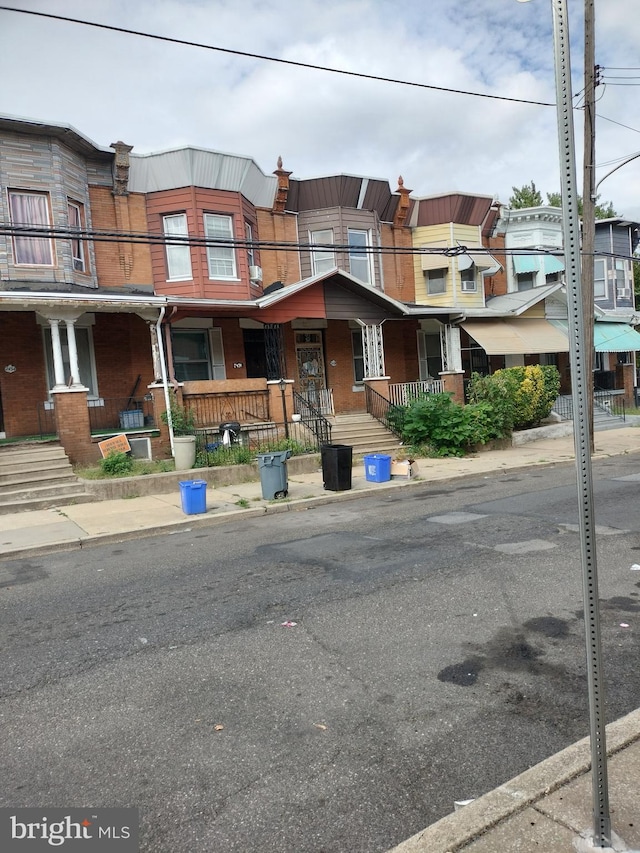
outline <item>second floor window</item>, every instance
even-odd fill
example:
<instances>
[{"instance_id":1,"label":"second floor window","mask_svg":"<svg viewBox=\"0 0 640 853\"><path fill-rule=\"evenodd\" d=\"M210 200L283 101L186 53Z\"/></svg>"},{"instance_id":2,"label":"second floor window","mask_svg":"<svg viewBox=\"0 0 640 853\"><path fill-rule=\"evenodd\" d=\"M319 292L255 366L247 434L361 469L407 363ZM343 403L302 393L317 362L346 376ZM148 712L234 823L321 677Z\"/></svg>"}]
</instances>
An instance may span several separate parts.
<instances>
[{"instance_id":1,"label":"second floor window","mask_svg":"<svg viewBox=\"0 0 640 853\"><path fill-rule=\"evenodd\" d=\"M355 277L368 284L372 284L371 265L371 258L367 248L369 244L369 232L364 230L348 229L349 257L349 271Z\"/></svg>"},{"instance_id":2,"label":"second floor window","mask_svg":"<svg viewBox=\"0 0 640 853\"><path fill-rule=\"evenodd\" d=\"M190 245L166 244L166 251L168 280L188 280L192 278L190 251ZM163 216L164 235L168 237L188 237L188 229L186 213Z\"/></svg>"},{"instance_id":3,"label":"second floor window","mask_svg":"<svg viewBox=\"0 0 640 853\"><path fill-rule=\"evenodd\" d=\"M324 273L332 269L336 266L335 251L327 249L321 250L319 249L311 252L312 274L314 275ZM310 243L318 245L328 245L333 244L333 229L327 229L310 232Z\"/></svg>"},{"instance_id":4,"label":"second floor window","mask_svg":"<svg viewBox=\"0 0 640 853\"><path fill-rule=\"evenodd\" d=\"M594 298L604 298L607 296L606 283L606 259L595 259L594 264Z\"/></svg>"},{"instance_id":5,"label":"second floor window","mask_svg":"<svg viewBox=\"0 0 640 853\"><path fill-rule=\"evenodd\" d=\"M447 285L447 271L446 267L441 269L429 270L427 274L427 294L441 294L446 293Z\"/></svg>"},{"instance_id":6,"label":"second floor window","mask_svg":"<svg viewBox=\"0 0 640 853\"><path fill-rule=\"evenodd\" d=\"M247 242L247 260L249 267L255 266L255 252L254 248L250 245L253 239L252 225L248 222L245 222L245 238Z\"/></svg>"},{"instance_id":7,"label":"second floor window","mask_svg":"<svg viewBox=\"0 0 640 853\"><path fill-rule=\"evenodd\" d=\"M49 204L49 193L42 193L15 191L9 190L9 197L11 221L13 226L23 226L46 227L50 225ZM26 265L53 266L53 258L52 241L49 237L29 236L22 236L16 232L13 239L15 265Z\"/></svg>"},{"instance_id":8,"label":"second floor window","mask_svg":"<svg viewBox=\"0 0 640 853\"><path fill-rule=\"evenodd\" d=\"M83 240L71 238L71 244L73 265L74 271L81 272L86 272L87 266L85 258L85 244ZM76 229L80 230L84 228L84 206L79 203L69 200L68 203L68 222L70 230Z\"/></svg>"},{"instance_id":9,"label":"second floor window","mask_svg":"<svg viewBox=\"0 0 640 853\"><path fill-rule=\"evenodd\" d=\"M210 279L233 279L237 278L235 250L232 246L225 246L214 244L207 247L207 255ZM231 216L205 213L204 218L205 237L217 240L233 240L232 220Z\"/></svg>"}]
</instances>

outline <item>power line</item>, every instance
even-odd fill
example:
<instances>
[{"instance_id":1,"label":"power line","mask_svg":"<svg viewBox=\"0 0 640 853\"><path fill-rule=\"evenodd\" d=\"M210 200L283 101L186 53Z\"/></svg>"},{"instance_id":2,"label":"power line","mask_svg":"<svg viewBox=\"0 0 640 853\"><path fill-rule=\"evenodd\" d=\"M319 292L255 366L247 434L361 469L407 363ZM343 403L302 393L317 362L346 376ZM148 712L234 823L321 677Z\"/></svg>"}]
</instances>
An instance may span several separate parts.
<instances>
[{"instance_id":1,"label":"power line","mask_svg":"<svg viewBox=\"0 0 640 853\"><path fill-rule=\"evenodd\" d=\"M601 119L615 124L626 129L628 129L634 132L640 133L640 129L632 127L597 113L597 117Z\"/></svg>"},{"instance_id":2,"label":"power line","mask_svg":"<svg viewBox=\"0 0 640 853\"><path fill-rule=\"evenodd\" d=\"M234 55L297 67L327 72L358 78L469 96L502 101L543 106L556 106L553 103L495 95L439 86L411 81L350 71L259 54L164 36L70 17L12 7L0 6L0 11L8 11L72 23L145 38Z\"/></svg>"}]
</instances>

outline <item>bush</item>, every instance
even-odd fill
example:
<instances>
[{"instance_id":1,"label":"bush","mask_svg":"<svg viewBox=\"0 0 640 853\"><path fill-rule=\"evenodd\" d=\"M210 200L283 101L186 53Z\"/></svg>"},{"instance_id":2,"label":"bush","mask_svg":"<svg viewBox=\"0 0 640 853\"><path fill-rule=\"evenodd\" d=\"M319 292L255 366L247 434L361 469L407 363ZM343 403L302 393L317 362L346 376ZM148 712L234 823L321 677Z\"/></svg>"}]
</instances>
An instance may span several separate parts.
<instances>
[{"instance_id":1,"label":"bush","mask_svg":"<svg viewBox=\"0 0 640 853\"><path fill-rule=\"evenodd\" d=\"M469 400L473 402L489 402L493 408L496 421L506 436L512 429L521 429L537 425L549 415L560 389L560 374L554 365L531 365L524 367L516 367L499 370L490 376L472 375L468 390Z\"/></svg>"},{"instance_id":2,"label":"bush","mask_svg":"<svg viewBox=\"0 0 640 853\"><path fill-rule=\"evenodd\" d=\"M170 401L170 412L174 436L182 436L193 435L195 431L196 419L193 411L178 403L174 394ZM163 422L168 425L168 414L165 410L161 415Z\"/></svg>"},{"instance_id":3,"label":"bush","mask_svg":"<svg viewBox=\"0 0 640 853\"><path fill-rule=\"evenodd\" d=\"M109 476L121 476L130 473L133 468L133 459L127 453L121 452L110 452L107 456L100 461L100 467L103 473Z\"/></svg>"},{"instance_id":4,"label":"bush","mask_svg":"<svg viewBox=\"0 0 640 853\"><path fill-rule=\"evenodd\" d=\"M485 401L475 404L463 406L453 401L449 393L427 395L417 399L405 408L402 437L405 442L414 446L428 445L437 456L462 456L472 445L483 444L501 434L494 421L492 405Z\"/></svg>"}]
</instances>

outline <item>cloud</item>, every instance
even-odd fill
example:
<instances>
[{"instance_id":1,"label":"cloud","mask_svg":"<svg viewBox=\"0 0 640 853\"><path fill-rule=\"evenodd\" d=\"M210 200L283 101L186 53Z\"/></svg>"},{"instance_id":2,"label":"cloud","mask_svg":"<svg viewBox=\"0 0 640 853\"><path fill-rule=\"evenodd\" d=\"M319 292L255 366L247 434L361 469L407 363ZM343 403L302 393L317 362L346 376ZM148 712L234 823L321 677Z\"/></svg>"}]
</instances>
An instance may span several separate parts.
<instances>
[{"instance_id":1,"label":"cloud","mask_svg":"<svg viewBox=\"0 0 640 853\"><path fill-rule=\"evenodd\" d=\"M393 184L400 173L418 196L456 190L509 197L512 187L534 180L543 192L559 188L555 108L505 102L343 76L14 13L0 11L0 46L6 67L14 69L12 86L4 88L3 111L70 124L104 147L121 138L142 152L189 144L251 156L265 172L272 172L279 154L298 178L345 172L386 178ZM17 0L18 6L247 52L454 89L548 102L555 101L551 10L546 0L522 4L509 0L408 0L401 5L393 0L214 0L92 0L91 4L77 0ZM637 63L640 24L632 0L609 0L597 6L597 62L628 67ZM599 88L598 114L640 130L640 107L635 88L609 84ZM640 219L639 160L605 181L601 192L621 212ZM638 133L598 119L597 160L605 163L640 149ZM575 91L582 89L582 2L569 0ZM581 155L581 115L575 111L578 159Z\"/></svg>"}]
</instances>

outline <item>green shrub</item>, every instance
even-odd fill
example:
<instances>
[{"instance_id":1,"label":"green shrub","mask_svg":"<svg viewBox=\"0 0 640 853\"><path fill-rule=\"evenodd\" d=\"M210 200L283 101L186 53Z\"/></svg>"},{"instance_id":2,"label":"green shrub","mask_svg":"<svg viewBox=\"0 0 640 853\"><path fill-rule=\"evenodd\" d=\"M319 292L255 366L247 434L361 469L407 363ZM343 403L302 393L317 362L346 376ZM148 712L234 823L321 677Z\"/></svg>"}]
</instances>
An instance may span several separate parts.
<instances>
[{"instance_id":1,"label":"green shrub","mask_svg":"<svg viewBox=\"0 0 640 853\"><path fill-rule=\"evenodd\" d=\"M493 421L492 406L486 402L464 406L454 402L449 393L427 395L413 401L405 410L402 437L405 442L413 446L421 446L428 445L437 456L462 456L472 446L485 443L500 434Z\"/></svg>"},{"instance_id":2,"label":"green shrub","mask_svg":"<svg viewBox=\"0 0 640 853\"><path fill-rule=\"evenodd\" d=\"M521 429L537 425L549 415L560 388L560 374L554 365L532 365L524 367L516 367L499 370L490 376L481 376L473 374L467 390L470 402L487 402L492 405L497 426L502 430L502 434L506 435L513 429Z\"/></svg>"},{"instance_id":3,"label":"green shrub","mask_svg":"<svg viewBox=\"0 0 640 853\"><path fill-rule=\"evenodd\" d=\"M110 452L107 456L100 461L100 466L103 473L109 476L121 476L130 473L133 468L133 459L127 453L121 452Z\"/></svg>"},{"instance_id":4,"label":"green shrub","mask_svg":"<svg viewBox=\"0 0 640 853\"><path fill-rule=\"evenodd\" d=\"M193 435L195 431L196 420L194 411L178 403L174 394L170 401L170 411L173 430L174 435L181 436ZM161 415L163 422L167 425L169 420L167 411L163 411Z\"/></svg>"}]
</instances>

